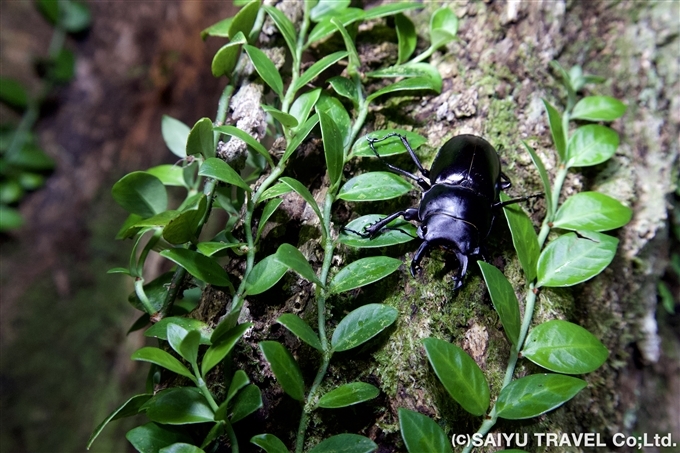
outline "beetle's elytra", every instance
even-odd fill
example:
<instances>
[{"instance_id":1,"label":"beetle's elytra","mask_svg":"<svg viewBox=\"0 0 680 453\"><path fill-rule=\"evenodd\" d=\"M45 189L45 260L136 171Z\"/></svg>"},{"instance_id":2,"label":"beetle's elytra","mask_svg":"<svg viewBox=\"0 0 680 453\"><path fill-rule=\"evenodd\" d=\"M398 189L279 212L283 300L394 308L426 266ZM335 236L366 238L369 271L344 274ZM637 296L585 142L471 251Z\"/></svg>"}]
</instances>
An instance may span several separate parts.
<instances>
[{"instance_id":1,"label":"beetle's elytra","mask_svg":"<svg viewBox=\"0 0 680 453\"><path fill-rule=\"evenodd\" d=\"M390 133L381 138L368 138L369 145L376 156L382 160L393 171L414 180L424 190L418 207L395 212L367 228L363 232L351 231L363 237L374 238L395 218L402 216L407 220L418 222L417 235L423 241L413 257L410 270L413 277L420 269L420 262L432 248L439 247L456 257L459 267L454 279L456 290L460 287L467 270L469 257L481 256L480 248L490 231L495 212L500 207L526 200L538 195L510 200L502 203L498 201L500 191L511 187L510 179L501 171L500 159L494 147L481 137L470 135L455 136L443 145L436 156L430 170L424 168L405 137L396 133ZM419 170L421 177L387 163L375 150L374 143L394 136L399 137Z\"/></svg>"}]
</instances>

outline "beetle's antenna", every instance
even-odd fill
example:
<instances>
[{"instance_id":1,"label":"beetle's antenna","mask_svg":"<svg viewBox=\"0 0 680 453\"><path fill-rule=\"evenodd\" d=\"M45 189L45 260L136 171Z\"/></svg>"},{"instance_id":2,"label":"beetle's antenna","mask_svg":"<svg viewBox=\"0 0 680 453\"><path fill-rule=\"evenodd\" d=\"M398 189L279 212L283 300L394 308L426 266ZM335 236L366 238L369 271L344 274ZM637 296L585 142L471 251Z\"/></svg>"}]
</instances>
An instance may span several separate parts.
<instances>
[{"instance_id":1,"label":"beetle's antenna","mask_svg":"<svg viewBox=\"0 0 680 453\"><path fill-rule=\"evenodd\" d=\"M514 204L525 201L528 201L529 199L543 197L545 193L539 193L532 195L523 197L509 200L503 202L499 202L492 205L492 209L501 208L509 205Z\"/></svg>"},{"instance_id":2,"label":"beetle's antenna","mask_svg":"<svg viewBox=\"0 0 680 453\"><path fill-rule=\"evenodd\" d=\"M372 151L388 168L401 175L412 179L417 182L420 187L424 190L429 190L431 186L424 178L415 175L405 170L399 168L387 162L375 149L374 144L376 142L382 141L393 136L397 136L401 138L402 142L418 167L419 170L426 178L429 172L423 168L417 157L404 136L396 133L392 133L380 138L367 137L367 140Z\"/></svg>"}]
</instances>

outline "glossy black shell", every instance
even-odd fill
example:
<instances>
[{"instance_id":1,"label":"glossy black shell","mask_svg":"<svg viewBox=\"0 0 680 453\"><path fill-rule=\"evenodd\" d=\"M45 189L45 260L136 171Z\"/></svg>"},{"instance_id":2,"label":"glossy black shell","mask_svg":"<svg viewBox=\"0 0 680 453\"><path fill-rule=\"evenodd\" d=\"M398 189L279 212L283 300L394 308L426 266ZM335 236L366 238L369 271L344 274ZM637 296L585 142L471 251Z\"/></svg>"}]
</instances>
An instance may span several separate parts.
<instances>
[{"instance_id":1,"label":"glossy black shell","mask_svg":"<svg viewBox=\"0 0 680 453\"><path fill-rule=\"evenodd\" d=\"M470 189L474 192L487 198L489 203L493 203L499 197L501 168L499 158L493 146L488 142L480 137L472 135L459 135L451 139L441 147L431 167L429 176L432 186L443 184L454 186L459 186Z\"/></svg>"}]
</instances>

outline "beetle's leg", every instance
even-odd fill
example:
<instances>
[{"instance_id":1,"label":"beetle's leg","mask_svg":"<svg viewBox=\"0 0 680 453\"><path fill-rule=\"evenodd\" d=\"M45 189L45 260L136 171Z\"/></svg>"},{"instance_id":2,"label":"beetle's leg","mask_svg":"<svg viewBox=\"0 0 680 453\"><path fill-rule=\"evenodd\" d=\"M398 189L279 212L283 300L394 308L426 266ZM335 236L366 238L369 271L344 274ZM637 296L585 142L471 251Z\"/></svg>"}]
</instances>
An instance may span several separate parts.
<instances>
[{"instance_id":1,"label":"beetle's leg","mask_svg":"<svg viewBox=\"0 0 680 453\"><path fill-rule=\"evenodd\" d=\"M391 133L379 139L368 137L366 138L372 151L386 166L395 172L412 179L417 182L420 187L424 190L430 190L430 184L423 178L415 175L405 170L399 168L387 162L376 150L373 143L381 141L393 136L397 136L401 138L403 144L404 144L412 158L416 164L420 172L426 177L429 175L429 172L423 168L420 162L404 136L396 133Z\"/></svg>"},{"instance_id":2,"label":"beetle's leg","mask_svg":"<svg viewBox=\"0 0 680 453\"><path fill-rule=\"evenodd\" d=\"M526 201L533 198L543 197L545 195L542 193L538 193L540 194L536 194L519 198L509 200L502 202L498 202L492 205L492 209L500 208L513 204L521 202Z\"/></svg>"},{"instance_id":3,"label":"beetle's leg","mask_svg":"<svg viewBox=\"0 0 680 453\"><path fill-rule=\"evenodd\" d=\"M467 272L468 262L468 257L461 253L456 253L456 256L459 262L459 270L458 275L454 276L453 281L454 279L454 290L458 289L462 286L464 278Z\"/></svg>"},{"instance_id":4,"label":"beetle's leg","mask_svg":"<svg viewBox=\"0 0 680 453\"><path fill-rule=\"evenodd\" d=\"M420 269L420 263L422 259L429 250L430 246L429 242L423 241L420 246L415 253L415 254L410 266L410 271L411 275L415 278L417 273L419 273Z\"/></svg>"},{"instance_id":5,"label":"beetle's leg","mask_svg":"<svg viewBox=\"0 0 680 453\"><path fill-rule=\"evenodd\" d=\"M364 228L364 232L360 232L349 228L343 227L343 230L353 233L363 238L373 238L379 234L381 230L385 229L386 225L399 216L403 216L405 220L418 220L418 210L414 208L410 208L405 210L396 212ZM397 228L401 232L410 236L410 234Z\"/></svg>"},{"instance_id":6,"label":"beetle's leg","mask_svg":"<svg viewBox=\"0 0 680 453\"><path fill-rule=\"evenodd\" d=\"M508 176L502 172L500 174L500 184L499 188L502 190L506 190L512 186L512 183Z\"/></svg>"}]
</instances>

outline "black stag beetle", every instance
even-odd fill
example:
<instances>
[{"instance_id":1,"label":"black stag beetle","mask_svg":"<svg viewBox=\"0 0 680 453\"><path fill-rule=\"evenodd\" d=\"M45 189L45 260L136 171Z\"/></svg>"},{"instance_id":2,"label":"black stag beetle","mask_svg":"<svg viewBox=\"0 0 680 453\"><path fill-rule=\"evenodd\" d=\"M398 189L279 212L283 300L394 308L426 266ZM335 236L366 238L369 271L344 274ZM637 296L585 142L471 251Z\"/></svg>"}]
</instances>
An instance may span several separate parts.
<instances>
[{"instance_id":1,"label":"black stag beetle","mask_svg":"<svg viewBox=\"0 0 680 453\"><path fill-rule=\"evenodd\" d=\"M374 238L393 220L400 216L409 221L414 220L420 223L417 230L418 237L423 240L412 261L410 271L413 276L420 271L420 262L432 248L439 247L457 258L459 266L458 274L454 277L455 289L459 288L467 271L469 258L475 256L483 257L481 249L483 242L489 234L497 208L541 196L540 194L510 200L503 202L498 201L500 191L511 187L511 181L501 170L500 160L494 147L483 138L473 135L459 135L452 138L441 147L429 171L424 168L405 137L397 133L390 133L381 138L367 138L372 151L391 170L415 181L424 191L418 208L410 208L396 212L365 228L363 232L345 229L364 238ZM421 173L421 177L394 166L384 160L375 149L374 144L394 136L400 139Z\"/></svg>"}]
</instances>

